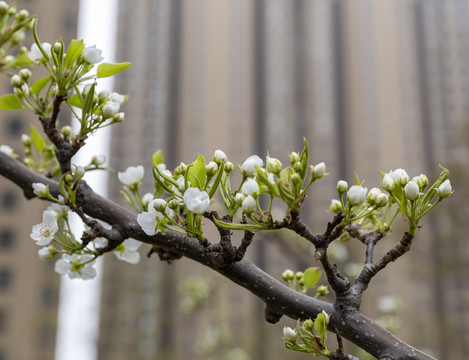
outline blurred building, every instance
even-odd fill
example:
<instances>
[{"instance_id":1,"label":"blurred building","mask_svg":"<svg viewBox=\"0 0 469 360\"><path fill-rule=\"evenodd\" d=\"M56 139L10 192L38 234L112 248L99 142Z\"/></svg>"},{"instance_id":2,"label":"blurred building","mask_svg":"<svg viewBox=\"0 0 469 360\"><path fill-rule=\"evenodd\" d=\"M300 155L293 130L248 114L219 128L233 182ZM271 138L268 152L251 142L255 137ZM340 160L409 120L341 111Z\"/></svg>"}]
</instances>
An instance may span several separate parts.
<instances>
[{"instance_id":1,"label":"blurred building","mask_svg":"<svg viewBox=\"0 0 469 360\"><path fill-rule=\"evenodd\" d=\"M303 138L308 138L312 164L325 161L330 175L312 187L304 211L314 231L321 232L331 215L325 212L335 195L335 183L339 178L353 182L355 171L369 188L380 185L380 172L401 167L409 170L411 177L425 172L431 180L439 176L438 164L468 164L467 142L454 140L462 131L469 115L469 42L469 13L467 1L457 0L336 1L316 0L143 0L137 3L127 0L120 0L117 61L133 61L133 67L117 76L116 91L131 95L125 107L126 121L113 129L112 167L121 171L131 165L142 164L147 170L145 188L152 191L151 156L157 149L163 149L169 169L194 160L198 151L209 159L215 149L223 149L234 163L241 163L254 152L264 158L267 151L288 165L288 153L301 150ZM375 299L377 295L400 295L405 305L399 314L405 322L397 334L415 346L452 359L463 359L469 338L469 283L463 275L468 263L467 245L449 236L437 221L426 221L409 254L378 276L364 297L365 314L377 314ZM179 312L176 284L190 274L203 273L200 266L179 260L170 268L156 259L144 260L137 267L117 265L109 256L105 261L101 332L99 343L100 359L164 359L194 356L193 342L208 326L207 319L197 323ZM238 345L245 346L251 358L256 360L283 358L280 327L265 324L262 305L253 297L237 288L224 291L230 302L226 311ZM247 256L277 278L286 267L301 270L304 263L292 245L259 233ZM363 262L363 254L352 251L358 244L349 244L350 261ZM120 185L115 180L111 185L110 196L118 196ZM454 246L461 251L453 251L449 260L443 249ZM381 249L391 247L395 239L389 239Z\"/></svg>"},{"instance_id":2,"label":"blurred building","mask_svg":"<svg viewBox=\"0 0 469 360\"><path fill-rule=\"evenodd\" d=\"M54 358L59 284L60 279L53 270L53 263L40 260L30 236L32 226L40 222L45 203L38 201L26 201L19 188L3 178L0 181L0 354L0 360L32 359L49 360ZM51 43L62 35L65 42L69 41L76 33L78 6L78 1L42 0L24 1L18 3L20 9L26 8L30 13L39 15L38 32L40 40ZM23 148L20 140L22 133L29 133L28 124L33 124L37 128L41 127L36 118L23 111L2 111L0 125L0 143L10 145L18 154L22 154ZM7 78L1 79L2 94L10 93L12 89ZM32 42L32 36L25 41L25 45L30 46Z\"/></svg>"}]
</instances>

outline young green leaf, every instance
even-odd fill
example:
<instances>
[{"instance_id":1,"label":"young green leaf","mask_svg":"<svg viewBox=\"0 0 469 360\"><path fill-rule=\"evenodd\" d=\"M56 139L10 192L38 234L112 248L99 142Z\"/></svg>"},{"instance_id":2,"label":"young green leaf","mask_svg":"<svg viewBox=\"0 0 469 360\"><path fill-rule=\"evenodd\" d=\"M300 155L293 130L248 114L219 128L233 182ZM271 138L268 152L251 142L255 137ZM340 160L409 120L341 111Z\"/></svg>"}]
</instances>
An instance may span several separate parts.
<instances>
[{"instance_id":1,"label":"young green leaf","mask_svg":"<svg viewBox=\"0 0 469 360\"><path fill-rule=\"evenodd\" d=\"M72 106L74 106L78 108L82 108L82 103L78 94L73 94L67 101L67 103Z\"/></svg>"},{"instance_id":2,"label":"young green leaf","mask_svg":"<svg viewBox=\"0 0 469 360\"><path fill-rule=\"evenodd\" d=\"M29 58L27 50L18 54L14 59L11 65L11 66L16 67L23 67L31 65L35 63Z\"/></svg>"},{"instance_id":3,"label":"young green leaf","mask_svg":"<svg viewBox=\"0 0 469 360\"><path fill-rule=\"evenodd\" d=\"M39 153L43 151L44 147L44 141L40 133L31 125L29 127L32 141L37 152Z\"/></svg>"},{"instance_id":4,"label":"young green leaf","mask_svg":"<svg viewBox=\"0 0 469 360\"><path fill-rule=\"evenodd\" d=\"M158 165L164 163L164 159L162 151L159 148L159 150L155 152L152 156L152 162Z\"/></svg>"},{"instance_id":5,"label":"young green leaf","mask_svg":"<svg viewBox=\"0 0 469 360\"><path fill-rule=\"evenodd\" d=\"M318 267L309 267L304 271L304 275L303 279L305 288L307 290L316 284L319 280L321 275L320 270Z\"/></svg>"},{"instance_id":6,"label":"young green leaf","mask_svg":"<svg viewBox=\"0 0 469 360\"><path fill-rule=\"evenodd\" d=\"M64 62L67 68L72 68L75 62L80 56L85 47L83 41L84 40L77 40L73 39L70 43L70 44L67 50Z\"/></svg>"},{"instance_id":7,"label":"young green leaf","mask_svg":"<svg viewBox=\"0 0 469 360\"><path fill-rule=\"evenodd\" d=\"M20 100L18 96L14 94L8 94L6 95L0 96L0 109L5 110L23 109L23 107Z\"/></svg>"},{"instance_id":8,"label":"young green leaf","mask_svg":"<svg viewBox=\"0 0 469 360\"><path fill-rule=\"evenodd\" d=\"M192 163L188 169L188 176L187 178L190 183L192 187L198 188L202 190L206 181L206 171L205 160L203 156L199 154L197 159Z\"/></svg>"},{"instance_id":9,"label":"young green leaf","mask_svg":"<svg viewBox=\"0 0 469 360\"><path fill-rule=\"evenodd\" d=\"M47 84L51 79L51 76L48 76L38 80L32 85L31 90L32 88L32 93L37 96L40 92Z\"/></svg>"},{"instance_id":10,"label":"young green leaf","mask_svg":"<svg viewBox=\"0 0 469 360\"><path fill-rule=\"evenodd\" d=\"M98 66L97 71L97 77L100 78L108 77L120 72L124 70L129 67L132 63L130 62L124 62L120 63L103 63Z\"/></svg>"}]
</instances>

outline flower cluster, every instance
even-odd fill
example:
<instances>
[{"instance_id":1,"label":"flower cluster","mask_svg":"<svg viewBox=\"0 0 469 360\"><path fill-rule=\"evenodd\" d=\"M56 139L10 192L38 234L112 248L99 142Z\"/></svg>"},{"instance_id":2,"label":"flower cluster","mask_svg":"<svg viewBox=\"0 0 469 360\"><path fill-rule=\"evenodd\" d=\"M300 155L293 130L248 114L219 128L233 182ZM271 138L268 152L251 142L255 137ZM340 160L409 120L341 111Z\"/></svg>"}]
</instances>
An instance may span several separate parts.
<instances>
[{"instance_id":1,"label":"flower cluster","mask_svg":"<svg viewBox=\"0 0 469 360\"><path fill-rule=\"evenodd\" d=\"M373 187L370 191L359 182L349 188L347 181L341 180L337 183L337 189L339 200L333 198L329 211L336 213L343 211L345 215L344 224L354 221L361 221L362 226L369 226L379 231L387 231L399 212L407 218L409 225L409 232L413 233L417 228L419 220L437 204L452 193L452 189L448 175L448 170L444 169L437 181L428 189L429 182L427 176L422 174L411 179L405 170L400 168L386 173L382 173L383 178L381 188ZM397 203L397 209L392 214L391 207ZM346 203L342 197L346 193Z\"/></svg>"},{"instance_id":2,"label":"flower cluster","mask_svg":"<svg viewBox=\"0 0 469 360\"><path fill-rule=\"evenodd\" d=\"M140 195L139 188L143 174L143 167L130 167L124 172L118 174L119 179L125 185L121 193L127 202L140 212L138 222L146 234L153 235L166 229L176 231L197 238L201 241L205 241L200 221L209 208L218 189L228 216L231 220L238 212L253 223L236 224L213 218L217 226L233 229L258 230L275 228L271 212L274 197L287 204L289 211L298 211L305 197L306 191L314 181L326 175L326 165L322 162L313 166L308 164L309 158L307 141L302 152L289 154L291 165L283 169L281 161L268 155L265 161L257 155L249 156L239 167L243 178L236 191L231 186L230 176L234 167L222 150L216 150L208 163L202 155L189 165L182 163L172 171L167 169L160 151L154 154L153 175L155 182L155 191L151 194ZM267 195L270 199L268 210L264 211L259 202L261 195Z\"/></svg>"},{"instance_id":3,"label":"flower cluster","mask_svg":"<svg viewBox=\"0 0 469 360\"><path fill-rule=\"evenodd\" d=\"M71 210L65 203L65 199L61 196L57 199L50 194L48 186L41 183L33 183L33 192L39 197L46 198L54 201L43 213L43 218L41 223L33 226L30 236L41 247L38 251L39 259L46 260L54 259L56 256L60 256L55 265L55 271L62 275L68 274L71 279L77 278L88 279L93 279L96 275L96 271L93 266L97 258L101 253L100 251L108 245L107 239L101 238L96 238L90 243L85 243L81 240L77 240L70 229L69 220L69 213ZM142 243L138 241L130 238L125 240L112 250L118 259L133 264L139 263L140 255L138 249Z\"/></svg>"},{"instance_id":4,"label":"flower cluster","mask_svg":"<svg viewBox=\"0 0 469 360\"><path fill-rule=\"evenodd\" d=\"M330 358L331 352L326 348L327 334L327 329L330 319L330 315L323 311L322 313L319 313L314 321L310 319L306 320L300 325L299 320L295 329L285 326L283 330L284 339L286 348L291 350L314 354L320 356L320 355ZM299 342L300 339L302 343Z\"/></svg>"}]
</instances>

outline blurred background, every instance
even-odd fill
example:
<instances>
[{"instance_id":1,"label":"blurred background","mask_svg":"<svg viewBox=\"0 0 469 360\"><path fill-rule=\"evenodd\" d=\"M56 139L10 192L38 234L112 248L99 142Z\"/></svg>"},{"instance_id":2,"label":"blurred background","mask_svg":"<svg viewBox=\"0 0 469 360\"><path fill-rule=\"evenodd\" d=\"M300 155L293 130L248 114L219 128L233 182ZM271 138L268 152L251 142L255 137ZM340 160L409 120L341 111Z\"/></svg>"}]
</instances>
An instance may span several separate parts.
<instances>
[{"instance_id":1,"label":"blurred background","mask_svg":"<svg viewBox=\"0 0 469 360\"><path fill-rule=\"evenodd\" d=\"M133 61L133 66L116 77L115 91L131 95L124 108L126 120L112 129L110 166L119 172L132 165L144 165L147 170L143 190L152 191L151 154L162 148L168 168L193 161L199 151L208 160L216 149L223 149L232 162L241 164L250 154L265 157L267 151L287 165L289 152L302 150L303 138L309 140L311 163L326 162L328 175L310 189L303 213L313 232L323 232L331 214L327 212L339 178L352 182L356 172L369 188L382 184L379 172L404 167L411 177L424 173L434 182L440 172L439 163L448 168L455 193L424 221L410 252L375 278L364 295L362 312L376 319L406 341L438 358L464 360L469 349L469 246L466 242L469 147L469 9L467 0L289 0L118 0L115 61ZM196 264L182 259L171 265L143 256L139 265L129 265L106 256L103 265L98 336L94 340L98 359L182 359L243 360L308 359L308 355L286 351L281 340L283 325L294 326L294 320L284 319L277 326L265 323L262 303L249 293ZM43 360L54 358L60 278L53 270L53 262L41 262L29 237L32 225L39 223L43 202L25 202L20 191L4 179L0 179L0 360L22 359ZM246 256L279 280L286 267L298 272L314 264L309 245L287 234L259 233ZM51 42L61 35L65 42L76 37L79 1L25 0L18 5L40 16L40 39ZM354 242L335 244L330 253L344 273L353 277L364 263L364 248ZM0 140L21 153L20 135L27 132L29 119L19 112L2 112ZM390 237L380 244L378 254L393 246L406 226L398 220ZM109 182L109 197L120 201L120 185L113 174ZM8 80L2 83L4 92L11 92ZM62 122L70 121L64 112ZM80 347L80 333L75 338Z\"/></svg>"}]
</instances>

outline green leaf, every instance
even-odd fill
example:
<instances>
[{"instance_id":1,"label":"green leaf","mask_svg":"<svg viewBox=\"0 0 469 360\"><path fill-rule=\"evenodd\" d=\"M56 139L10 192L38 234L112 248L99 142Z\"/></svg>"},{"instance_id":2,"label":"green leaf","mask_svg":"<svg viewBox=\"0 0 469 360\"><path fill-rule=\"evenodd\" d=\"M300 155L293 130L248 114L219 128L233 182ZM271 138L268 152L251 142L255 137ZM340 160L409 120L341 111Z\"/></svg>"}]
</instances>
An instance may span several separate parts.
<instances>
[{"instance_id":1,"label":"green leaf","mask_svg":"<svg viewBox=\"0 0 469 360\"><path fill-rule=\"evenodd\" d=\"M31 125L29 127L32 141L37 152L39 153L43 151L44 147L44 141L40 133Z\"/></svg>"},{"instance_id":2,"label":"green leaf","mask_svg":"<svg viewBox=\"0 0 469 360\"><path fill-rule=\"evenodd\" d=\"M164 159L162 151L159 148L152 156L152 161L153 163L158 165L164 163Z\"/></svg>"},{"instance_id":3,"label":"green leaf","mask_svg":"<svg viewBox=\"0 0 469 360\"><path fill-rule=\"evenodd\" d=\"M192 163L188 169L187 179L193 187L200 188L198 189L203 190L206 180L206 173L205 160L203 156L199 154L197 159Z\"/></svg>"},{"instance_id":4,"label":"green leaf","mask_svg":"<svg viewBox=\"0 0 469 360\"><path fill-rule=\"evenodd\" d=\"M67 101L67 103L72 106L79 107L77 108L82 108L82 103L78 94L73 94Z\"/></svg>"},{"instance_id":5,"label":"green leaf","mask_svg":"<svg viewBox=\"0 0 469 360\"><path fill-rule=\"evenodd\" d=\"M40 92L47 84L51 79L51 75L36 81L32 86L31 89L32 89L32 93L37 96Z\"/></svg>"},{"instance_id":6,"label":"green leaf","mask_svg":"<svg viewBox=\"0 0 469 360\"><path fill-rule=\"evenodd\" d=\"M124 70L129 67L132 63L130 62L124 62L120 63L103 63L98 66L97 71L97 77L100 78L108 77L120 72Z\"/></svg>"},{"instance_id":7,"label":"green leaf","mask_svg":"<svg viewBox=\"0 0 469 360\"><path fill-rule=\"evenodd\" d=\"M319 281L321 274L320 269L317 267L309 267L304 271L304 275L303 279L305 288L307 290L313 286Z\"/></svg>"},{"instance_id":8,"label":"green leaf","mask_svg":"<svg viewBox=\"0 0 469 360\"><path fill-rule=\"evenodd\" d=\"M325 337L326 332L328 323L325 315L323 314L325 313L319 313L316 318L314 322L314 327L317 332L322 336L320 337Z\"/></svg>"},{"instance_id":9,"label":"green leaf","mask_svg":"<svg viewBox=\"0 0 469 360\"><path fill-rule=\"evenodd\" d=\"M20 100L18 96L14 94L8 94L6 95L0 96L0 109L5 110L23 109L23 107Z\"/></svg>"},{"instance_id":10,"label":"green leaf","mask_svg":"<svg viewBox=\"0 0 469 360\"><path fill-rule=\"evenodd\" d=\"M34 64L34 62L29 58L27 50L23 52L20 52L14 59L13 63L12 64L13 67L21 67L28 66Z\"/></svg>"},{"instance_id":11,"label":"green leaf","mask_svg":"<svg viewBox=\"0 0 469 360\"><path fill-rule=\"evenodd\" d=\"M72 68L75 62L80 56L85 47L83 41L84 40L77 40L73 39L70 43L70 44L66 52L65 60L64 61L67 68Z\"/></svg>"}]
</instances>

